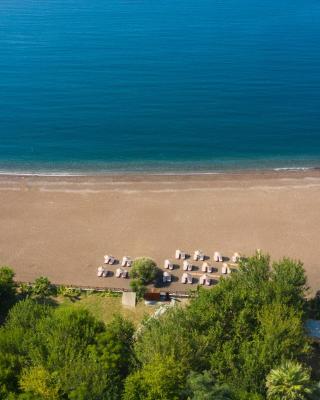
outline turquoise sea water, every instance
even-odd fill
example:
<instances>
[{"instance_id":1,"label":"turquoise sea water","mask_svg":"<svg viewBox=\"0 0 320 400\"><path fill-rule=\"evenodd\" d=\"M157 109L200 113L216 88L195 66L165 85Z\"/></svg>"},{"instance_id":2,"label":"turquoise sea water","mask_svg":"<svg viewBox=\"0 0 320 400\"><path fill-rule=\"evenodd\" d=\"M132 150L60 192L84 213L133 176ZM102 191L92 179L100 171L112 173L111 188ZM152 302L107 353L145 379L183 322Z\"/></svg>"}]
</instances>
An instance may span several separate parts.
<instances>
[{"instance_id":1,"label":"turquoise sea water","mask_svg":"<svg viewBox=\"0 0 320 400\"><path fill-rule=\"evenodd\" d=\"M114 170L175 171L205 171L244 168L271 168L320 166L320 2L316 0L147 0L0 0L0 171L110 171Z\"/></svg>"}]
</instances>

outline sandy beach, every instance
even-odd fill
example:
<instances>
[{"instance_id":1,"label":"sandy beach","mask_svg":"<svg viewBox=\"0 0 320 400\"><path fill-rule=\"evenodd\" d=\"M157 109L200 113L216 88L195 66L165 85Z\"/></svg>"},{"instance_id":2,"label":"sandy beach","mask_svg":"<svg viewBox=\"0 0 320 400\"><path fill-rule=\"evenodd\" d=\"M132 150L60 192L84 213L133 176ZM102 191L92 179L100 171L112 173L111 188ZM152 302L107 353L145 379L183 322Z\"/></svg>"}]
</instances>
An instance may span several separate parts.
<instances>
[{"instance_id":1,"label":"sandy beach","mask_svg":"<svg viewBox=\"0 0 320 400\"><path fill-rule=\"evenodd\" d=\"M164 258L173 259L175 248L191 252L199 248L211 257L216 249L226 256L231 256L235 250L245 254L251 254L258 248L270 253L274 259L284 256L300 259L304 262L310 286L314 291L320 289L320 251L319 247L320 227L320 171L310 170L298 172L274 172L189 175L139 175L81 176L0 176L0 265L9 265L15 270L17 281L31 281L41 275L49 277L52 282L85 286L114 287L128 288L130 281L113 277L102 279L96 276L97 267L103 263L103 255L108 253L120 258L125 255L136 257L145 255L154 258L162 268ZM186 286L174 281L169 290L186 290ZM179 268L172 272L177 278L182 275L181 263ZM116 265L108 268L115 271Z\"/></svg>"}]
</instances>

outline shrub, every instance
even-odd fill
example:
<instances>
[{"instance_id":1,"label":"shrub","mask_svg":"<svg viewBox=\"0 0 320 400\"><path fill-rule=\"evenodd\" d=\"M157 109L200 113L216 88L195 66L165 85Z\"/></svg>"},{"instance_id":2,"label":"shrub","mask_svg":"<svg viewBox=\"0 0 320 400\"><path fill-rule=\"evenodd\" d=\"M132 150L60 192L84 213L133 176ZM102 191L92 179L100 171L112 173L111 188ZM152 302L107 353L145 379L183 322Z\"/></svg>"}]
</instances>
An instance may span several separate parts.
<instances>
[{"instance_id":1,"label":"shrub","mask_svg":"<svg viewBox=\"0 0 320 400\"><path fill-rule=\"evenodd\" d=\"M44 277L40 277L35 280L35 281L32 288L32 294L36 297L44 298L52 295L55 294L55 290L54 286L51 283L48 278Z\"/></svg>"},{"instance_id":2,"label":"shrub","mask_svg":"<svg viewBox=\"0 0 320 400\"><path fill-rule=\"evenodd\" d=\"M142 257L135 260L134 261L132 267L131 274L130 274L132 278L139 279L145 285L152 282L156 278L157 272L157 268L156 263L151 259L146 257Z\"/></svg>"},{"instance_id":3,"label":"shrub","mask_svg":"<svg viewBox=\"0 0 320 400\"><path fill-rule=\"evenodd\" d=\"M310 377L310 371L297 362L287 361L278 368L272 370L267 377L267 398L271 400L302 400L307 399L310 394L312 393Z\"/></svg>"},{"instance_id":4,"label":"shrub","mask_svg":"<svg viewBox=\"0 0 320 400\"><path fill-rule=\"evenodd\" d=\"M147 288L140 279L134 279L130 281L130 286L135 293L136 291L137 299L142 299L147 290Z\"/></svg>"}]
</instances>

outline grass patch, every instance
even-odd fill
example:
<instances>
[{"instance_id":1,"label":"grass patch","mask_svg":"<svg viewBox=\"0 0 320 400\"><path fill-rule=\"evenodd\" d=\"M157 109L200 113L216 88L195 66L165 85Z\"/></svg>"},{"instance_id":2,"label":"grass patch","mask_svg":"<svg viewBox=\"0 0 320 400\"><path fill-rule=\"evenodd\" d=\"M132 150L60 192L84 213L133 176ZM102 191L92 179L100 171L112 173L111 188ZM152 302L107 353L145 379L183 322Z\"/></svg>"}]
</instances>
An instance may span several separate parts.
<instances>
[{"instance_id":1,"label":"grass patch","mask_svg":"<svg viewBox=\"0 0 320 400\"><path fill-rule=\"evenodd\" d=\"M152 315L157 307L147 306L143 302L139 302L134 309L123 307L121 303L121 296L115 297L106 296L95 292L93 293L85 294L81 294L77 300L71 300L62 296L58 296L56 300L61 307L80 307L86 309L94 315L98 319L106 323L110 322L114 315L120 314L125 318L133 322L137 326L145 316Z\"/></svg>"}]
</instances>

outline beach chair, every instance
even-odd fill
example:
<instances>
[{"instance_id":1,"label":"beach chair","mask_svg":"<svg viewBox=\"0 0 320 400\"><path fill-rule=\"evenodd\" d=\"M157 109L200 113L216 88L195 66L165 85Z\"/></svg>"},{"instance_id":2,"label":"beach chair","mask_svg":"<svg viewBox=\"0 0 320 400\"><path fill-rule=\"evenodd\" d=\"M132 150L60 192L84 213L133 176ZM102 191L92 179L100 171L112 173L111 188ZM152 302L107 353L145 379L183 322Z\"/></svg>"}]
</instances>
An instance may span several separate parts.
<instances>
[{"instance_id":1,"label":"beach chair","mask_svg":"<svg viewBox=\"0 0 320 400\"><path fill-rule=\"evenodd\" d=\"M113 256L105 255L104 258L104 263L107 264L114 264L115 262L115 258Z\"/></svg>"},{"instance_id":2,"label":"beach chair","mask_svg":"<svg viewBox=\"0 0 320 400\"><path fill-rule=\"evenodd\" d=\"M167 269L172 269L170 267L172 266L172 262L171 264L170 262L167 258L164 262L164 268Z\"/></svg>"},{"instance_id":3,"label":"beach chair","mask_svg":"<svg viewBox=\"0 0 320 400\"><path fill-rule=\"evenodd\" d=\"M185 252L180 252L180 258L184 260L186 259L187 255Z\"/></svg>"},{"instance_id":4,"label":"beach chair","mask_svg":"<svg viewBox=\"0 0 320 400\"><path fill-rule=\"evenodd\" d=\"M171 282L171 276L166 270L163 274L163 283L170 282Z\"/></svg>"},{"instance_id":5,"label":"beach chair","mask_svg":"<svg viewBox=\"0 0 320 400\"><path fill-rule=\"evenodd\" d=\"M198 261L198 260L200 256L200 252L201 251L197 250L194 252L193 259L194 261Z\"/></svg>"},{"instance_id":6,"label":"beach chair","mask_svg":"<svg viewBox=\"0 0 320 400\"><path fill-rule=\"evenodd\" d=\"M207 272L208 266L208 264L209 263L205 262L203 263L201 268L202 272Z\"/></svg>"},{"instance_id":7,"label":"beach chair","mask_svg":"<svg viewBox=\"0 0 320 400\"><path fill-rule=\"evenodd\" d=\"M104 269L102 275L102 277L107 277L108 275L108 271Z\"/></svg>"},{"instance_id":8,"label":"beach chair","mask_svg":"<svg viewBox=\"0 0 320 400\"><path fill-rule=\"evenodd\" d=\"M241 259L241 257L239 253L235 252L232 257L232 262L236 263L240 261Z\"/></svg>"},{"instance_id":9,"label":"beach chair","mask_svg":"<svg viewBox=\"0 0 320 400\"><path fill-rule=\"evenodd\" d=\"M199 282L201 285L205 285L210 286L211 282L211 278L210 278L205 274L201 276L199 280Z\"/></svg>"},{"instance_id":10,"label":"beach chair","mask_svg":"<svg viewBox=\"0 0 320 400\"><path fill-rule=\"evenodd\" d=\"M186 284L188 280L188 274L186 273L184 273L181 278L181 283Z\"/></svg>"},{"instance_id":11,"label":"beach chair","mask_svg":"<svg viewBox=\"0 0 320 400\"><path fill-rule=\"evenodd\" d=\"M103 276L104 268L100 266L99 268L98 266L97 275L98 277L102 277Z\"/></svg>"},{"instance_id":12,"label":"beach chair","mask_svg":"<svg viewBox=\"0 0 320 400\"><path fill-rule=\"evenodd\" d=\"M183 263L183 270L186 271L190 271L192 270L192 266L186 259ZM191 266L191 270L190 268Z\"/></svg>"},{"instance_id":13,"label":"beach chair","mask_svg":"<svg viewBox=\"0 0 320 400\"><path fill-rule=\"evenodd\" d=\"M223 258L220 252L216 252L214 253L214 257L213 257L215 262L222 262L223 260Z\"/></svg>"},{"instance_id":14,"label":"beach chair","mask_svg":"<svg viewBox=\"0 0 320 400\"><path fill-rule=\"evenodd\" d=\"M226 263L223 263L221 271L222 274L227 274L228 266Z\"/></svg>"},{"instance_id":15,"label":"beach chair","mask_svg":"<svg viewBox=\"0 0 320 400\"><path fill-rule=\"evenodd\" d=\"M130 267L132 263L131 259L129 258L131 257L125 256L122 259L121 266L123 267L127 266Z\"/></svg>"},{"instance_id":16,"label":"beach chair","mask_svg":"<svg viewBox=\"0 0 320 400\"><path fill-rule=\"evenodd\" d=\"M122 273L122 269L121 268L117 268L115 275L117 278L120 278Z\"/></svg>"},{"instance_id":17,"label":"beach chair","mask_svg":"<svg viewBox=\"0 0 320 400\"><path fill-rule=\"evenodd\" d=\"M127 278L128 276L128 271L126 270L122 270L121 273L121 277L123 278Z\"/></svg>"},{"instance_id":18,"label":"beach chair","mask_svg":"<svg viewBox=\"0 0 320 400\"><path fill-rule=\"evenodd\" d=\"M175 258L178 259L180 259L181 255L181 251L180 250L176 250L175 254Z\"/></svg>"},{"instance_id":19,"label":"beach chair","mask_svg":"<svg viewBox=\"0 0 320 400\"><path fill-rule=\"evenodd\" d=\"M187 282L188 284L192 284L193 282L193 278L191 274L187 274Z\"/></svg>"}]
</instances>

